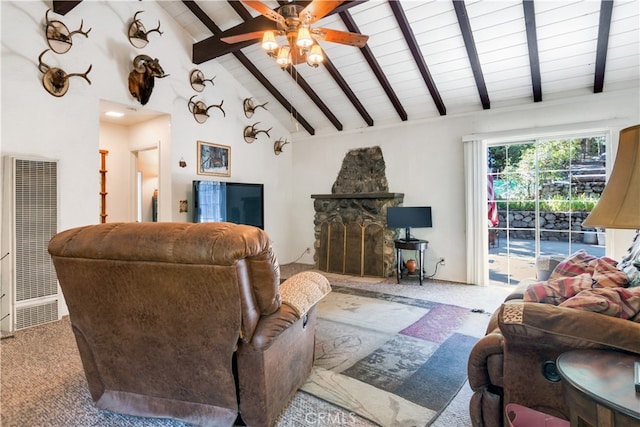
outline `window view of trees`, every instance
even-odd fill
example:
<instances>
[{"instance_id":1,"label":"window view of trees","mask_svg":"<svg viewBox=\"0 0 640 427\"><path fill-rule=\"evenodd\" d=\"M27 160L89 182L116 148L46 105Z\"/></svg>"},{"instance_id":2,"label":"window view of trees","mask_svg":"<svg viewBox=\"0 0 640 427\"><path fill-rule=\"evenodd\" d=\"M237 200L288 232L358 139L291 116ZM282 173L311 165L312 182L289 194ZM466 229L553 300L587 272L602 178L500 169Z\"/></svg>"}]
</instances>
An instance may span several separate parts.
<instances>
[{"instance_id":1,"label":"window view of trees","mask_svg":"<svg viewBox=\"0 0 640 427\"><path fill-rule=\"evenodd\" d=\"M524 210L535 210L536 195L540 204L540 210L553 211L575 211L590 212L597 202L604 182L605 139L602 135L597 137L541 141L537 143L517 144L491 147L489 151L489 164L491 173L494 174L494 189L498 203L498 209L506 209L507 203L511 209ZM594 180L587 186L580 184L590 179Z\"/></svg>"},{"instance_id":2,"label":"window view of trees","mask_svg":"<svg viewBox=\"0 0 640 427\"><path fill-rule=\"evenodd\" d=\"M539 140L528 142L488 146L488 168L491 179L487 181L493 185L494 200L489 200L489 245L490 279L513 284L526 277L535 277L535 263L540 255L554 255L567 256L579 248L589 248L590 252L604 253L604 235L603 231L581 226L583 221L598 201L605 186L606 136L592 136L594 137ZM495 216L490 215L497 210L498 224L493 227Z\"/></svg>"}]
</instances>

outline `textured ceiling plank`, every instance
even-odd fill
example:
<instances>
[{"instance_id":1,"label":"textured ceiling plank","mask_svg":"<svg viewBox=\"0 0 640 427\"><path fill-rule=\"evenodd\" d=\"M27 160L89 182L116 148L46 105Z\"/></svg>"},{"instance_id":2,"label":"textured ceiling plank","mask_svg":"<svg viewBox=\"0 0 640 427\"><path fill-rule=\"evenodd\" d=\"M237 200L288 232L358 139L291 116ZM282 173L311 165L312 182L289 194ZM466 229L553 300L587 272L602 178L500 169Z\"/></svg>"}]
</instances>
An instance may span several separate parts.
<instances>
[{"instance_id":1,"label":"textured ceiling plank","mask_svg":"<svg viewBox=\"0 0 640 427\"><path fill-rule=\"evenodd\" d=\"M594 84L593 93L599 93L603 91L607 53L613 5L613 1L609 0L602 0L601 4L600 13L597 45L595 69Z\"/></svg>"},{"instance_id":2,"label":"textured ceiling plank","mask_svg":"<svg viewBox=\"0 0 640 427\"><path fill-rule=\"evenodd\" d=\"M343 130L343 125L320 98L302 76L300 76L295 67L289 65L285 70L298 84L302 89L311 99L315 104L325 115L334 126L339 131Z\"/></svg>"},{"instance_id":3,"label":"textured ceiling plank","mask_svg":"<svg viewBox=\"0 0 640 427\"><path fill-rule=\"evenodd\" d=\"M346 82L342 76L324 52L323 53L325 57L323 64L324 66L353 105L360 114L368 126L373 126L374 122L372 118Z\"/></svg>"},{"instance_id":4,"label":"textured ceiling plank","mask_svg":"<svg viewBox=\"0 0 640 427\"><path fill-rule=\"evenodd\" d=\"M377 78L402 121L406 121L408 118L407 114L400 102L397 96L393 90L389 82L369 47L366 45L360 49L369 65ZM351 32L360 33L360 32L353 18L348 11L344 11L339 14L347 28Z\"/></svg>"},{"instance_id":5,"label":"textured ceiling plank","mask_svg":"<svg viewBox=\"0 0 640 427\"><path fill-rule=\"evenodd\" d=\"M466 8L463 0L452 0L456 14L471 66L476 83L483 108L484 109L490 109L490 102L486 85L481 67Z\"/></svg>"},{"instance_id":6,"label":"textured ceiling plank","mask_svg":"<svg viewBox=\"0 0 640 427\"><path fill-rule=\"evenodd\" d=\"M542 93L540 67L537 42L537 36L535 16L535 8L533 0L523 0L523 5L526 29L531 77L534 102L538 102L542 101Z\"/></svg>"},{"instance_id":7,"label":"textured ceiling plank","mask_svg":"<svg viewBox=\"0 0 640 427\"><path fill-rule=\"evenodd\" d=\"M441 97L422 54L417 44L414 33L411 29L403 9L399 1L389 1L389 3L407 43L420 72L436 106L441 116L442 115L446 115L446 108Z\"/></svg>"},{"instance_id":8,"label":"textured ceiling plank","mask_svg":"<svg viewBox=\"0 0 640 427\"><path fill-rule=\"evenodd\" d=\"M58 14L63 15L64 15L80 4L82 0L76 1L53 0L53 11Z\"/></svg>"},{"instance_id":9,"label":"textured ceiling plank","mask_svg":"<svg viewBox=\"0 0 640 427\"><path fill-rule=\"evenodd\" d=\"M238 51L232 53L245 67L281 104L305 129L309 134L314 135L315 130L297 111L289 102L266 78L248 59L245 55ZM219 35L222 31L200 7L193 1L183 0L183 4L215 35Z\"/></svg>"}]
</instances>

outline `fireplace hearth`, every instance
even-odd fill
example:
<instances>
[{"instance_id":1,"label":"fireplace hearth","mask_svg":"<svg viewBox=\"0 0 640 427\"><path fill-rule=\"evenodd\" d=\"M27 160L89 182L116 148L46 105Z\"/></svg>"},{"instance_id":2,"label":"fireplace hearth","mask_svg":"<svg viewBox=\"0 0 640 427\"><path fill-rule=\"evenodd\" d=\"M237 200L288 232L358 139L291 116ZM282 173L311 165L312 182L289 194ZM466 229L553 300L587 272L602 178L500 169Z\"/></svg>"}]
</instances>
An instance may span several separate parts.
<instances>
[{"instance_id":1,"label":"fireplace hearth","mask_svg":"<svg viewBox=\"0 0 640 427\"><path fill-rule=\"evenodd\" d=\"M393 241L397 236L397 231L386 228L386 211L388 207L401 205L405 194L389 192L385 171L385 164L381 149L377 146L349 151L344 158L341 169L330 194L318 194L310 196L314 199L315 253L314 259L319 270L343 274L385 277L393 275L395 266L395 254Z\"/></svg>"}]
</instances>

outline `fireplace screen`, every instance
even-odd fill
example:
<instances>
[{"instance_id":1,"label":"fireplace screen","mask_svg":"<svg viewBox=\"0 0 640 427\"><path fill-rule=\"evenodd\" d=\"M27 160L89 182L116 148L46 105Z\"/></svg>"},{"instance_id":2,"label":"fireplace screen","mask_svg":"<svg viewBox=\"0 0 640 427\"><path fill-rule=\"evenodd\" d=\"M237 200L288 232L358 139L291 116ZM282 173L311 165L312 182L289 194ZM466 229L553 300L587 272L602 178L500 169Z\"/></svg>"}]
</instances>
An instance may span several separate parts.
<instances>
[{"instance_id":1,"label":"fireplace screen","mask_svg":"<svg viewBox=\"0 0 640 427\"><path fill-rule=\"evenodd\" d=\"M361 224L353 223L345 224L336 221L323 223L320 228L320 238L318 254L318 268L324 271L351 275L385 277L384 249L384 228L382 224L376 223Z\"/></svg>"}]
</instances>

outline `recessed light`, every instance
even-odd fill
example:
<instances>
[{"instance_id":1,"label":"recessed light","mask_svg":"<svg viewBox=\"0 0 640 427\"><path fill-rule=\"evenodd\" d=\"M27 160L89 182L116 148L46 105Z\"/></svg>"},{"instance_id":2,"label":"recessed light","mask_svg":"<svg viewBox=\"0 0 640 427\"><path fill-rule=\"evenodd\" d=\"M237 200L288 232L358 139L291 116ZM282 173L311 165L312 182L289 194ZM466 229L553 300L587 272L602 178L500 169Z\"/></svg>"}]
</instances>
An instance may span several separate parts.
<instances>
[{"instance_id":1,"label":"recessed light","mask_svg":"<svg viewBox=\"0 0 640 427\"><path fill-rule=\"evenodd\" d=\"M105 114L106 116L119 118L124 116L124 113L119 112L115 111L107 111Z\"/></svg>"}]
</instances>

